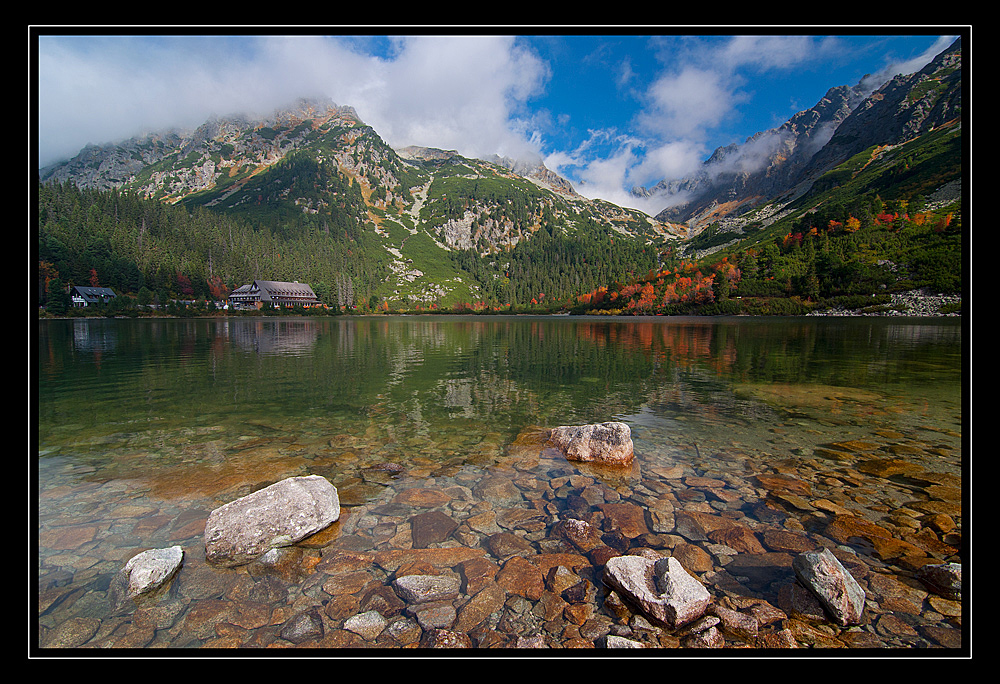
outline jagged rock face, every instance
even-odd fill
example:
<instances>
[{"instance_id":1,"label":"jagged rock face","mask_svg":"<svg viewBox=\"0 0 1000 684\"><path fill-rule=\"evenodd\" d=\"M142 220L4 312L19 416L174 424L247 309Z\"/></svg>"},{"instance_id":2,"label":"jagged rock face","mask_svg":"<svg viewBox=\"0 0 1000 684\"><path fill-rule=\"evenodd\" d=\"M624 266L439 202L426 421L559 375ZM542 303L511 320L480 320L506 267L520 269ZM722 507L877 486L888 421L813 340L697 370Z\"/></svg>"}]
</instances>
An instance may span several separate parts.
<instances>
[{"instance_id":1,"label":"jagged rock face","mask_svg":"<svg viewBox=\"0 0 1000 684\"><path fill-rule=\"evenodd\" d=\"M498 221L491 218L484 218L481 213L467 210L461 218L446 221L439 229L439 234L444 244L453 249L474 249L481 240L488 244L494 249L504 249L515 245L524 237L517 232L512 222L508 221Z\"/></svg>"},{"instance_id":2,"label":"jagged rock face","mask_svg":"<svg viewBox=\"0 0 1000 684\"><path fill-rule=\"evenodd\" d=\"M779 128L755 134L740 146L733 145L717 149L695 177L662 181L650 190L638 189L632 192L646 196L662 195L665 201L678 200L655 216L660 221L685 222L696 228L706 225L720 216L739 214L776 199L792 199L791 193L806 188L811 181L855 154L874 145L892 145L905 142L961 115L961 42L957 41L920 71L907 76L897 76L869 95L861 85L832 87L815 107L797 114Z\"/></svg>"},{"instance_id":3,"label":"jagged rock face","mask_svg":"<svg viewBox=\"0 0 1000 684\"><path fill-rule=\"evenodd\" d=\"M742 145L734 145L718 148L695 179L657 186L669 191L672 187L694 196L690 201L669 208L657 215L657 220L683 222L722 204L731 204L731 211L751 208L770 200L795 184L812 157L828 142L841 122L848 117L852 109L862 98L859 88L841 86L830 89L814 107L798 113L780 127L755 134Z\"/></svg>"},{"instance_id":4,"label":"jagged rock face","mask_svg":"<svg viewBox=\"0 0 1000 684\"><path fill-rule=\"evenodd\" d=\"M165 133L153 133L101 146L89 145L69 162L57 164L40 171L41 181L73 181L78 187L104 190L129 186L148 197L162 194L179 196L212 187L222 174L249 171L274 163L301 144L311 131L321 126L351 128L362 124L352 106L339 106L328 100L299 99L293 106L278 110L266 117L232 116L221 119L213 117L192 131L172 131Z\"/></svg>"},{"instance_id":5,"label":"jagged rock face","mask_svg":"<svg viewBox=\"0 0 1000 684\"><path fill-rule=\"evenodd\" d=\"M424 161L445 161L459 156L457 150L445 150L434 148L419 146L407 146L396 150L403 158Z\"/></svg>"},{"instance_id":6,"label":"jagged rock face","mask_svg":"<svg viewBox=\"0 0 1000 684\"><path fill-rule=\"evenodd\" d=\"M910 75L897 75L851 112L839 127L831 140L810 162L810 171L822 172L873 145L898 144L905 142L961 116L962 98L962 62L961 42L957 41L920 71Z\"/></svg>"},{"instance_id":7,"label":"jagged rock face","mask_svg":"<svg viewBox=\"0 0 1000 684\"><path fill-rule=\"evenodd\" d=\"M182 137L176 132L151 134L119 144L95 145L88 144L78 155L68 162L58 164L40 171L40 180L45 181L52 180L62 182L71 180L82 188L93 188L103 190L120 187L123 182L141 172L144 168L161 160L164 150L173 150L181 144Z\"/></svg>"},{"instance_id":8,"label":"jagged rock face","mask_svg":"<svg viewBox=\"0 0 1000 684\"><path fill-rule=\"evenodd\" d=\"M487 161L508 169L521 176L530 179L544 187L563 194L577 195L572 185L566 180L550 170L540 161L525 161L495 155Z\"/></svg>"}]
</instances>

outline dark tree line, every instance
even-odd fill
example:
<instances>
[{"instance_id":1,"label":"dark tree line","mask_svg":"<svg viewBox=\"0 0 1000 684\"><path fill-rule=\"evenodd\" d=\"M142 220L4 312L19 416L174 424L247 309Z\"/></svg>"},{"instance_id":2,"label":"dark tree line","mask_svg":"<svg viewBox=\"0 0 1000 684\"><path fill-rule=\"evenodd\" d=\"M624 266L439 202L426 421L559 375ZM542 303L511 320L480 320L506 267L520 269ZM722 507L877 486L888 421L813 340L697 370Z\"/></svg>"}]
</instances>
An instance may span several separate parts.
<instances>
[{"instance_id":1,"label":"dark tree line","mask_svg":"<svg viewBox=\"0 0 1000 684\"><path fill-rule=\"evenodd\" d=\"M275 212L255 221L245 214L213 211L199 207L172 206L124 192L79 189L75 185L52 183L38 186L37 250L39 303L44 305L53 289L77 285L97 285L135 296L149 292L155 300L186 299L221 299L238 286L258 278L309 282L325 292L336 292L336 284L349 278L359 299L364 300L386 276L385 250L375 249L370 234L358 223L356 209L313 214Z\"/></svg>"}]
</instances>

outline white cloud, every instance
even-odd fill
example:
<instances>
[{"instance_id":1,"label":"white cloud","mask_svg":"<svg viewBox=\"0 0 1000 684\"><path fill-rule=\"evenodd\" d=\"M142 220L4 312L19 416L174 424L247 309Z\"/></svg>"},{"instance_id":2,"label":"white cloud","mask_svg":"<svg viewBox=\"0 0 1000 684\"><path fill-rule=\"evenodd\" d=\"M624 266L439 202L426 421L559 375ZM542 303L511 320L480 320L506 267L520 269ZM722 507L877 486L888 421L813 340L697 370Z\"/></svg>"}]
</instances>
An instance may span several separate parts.
<instances>
[{"instance_id":1,"label":"white cloud","mask_svg":"<svg viewBox=\"0 0 1000 684\"><path fill-rule=\"evenodd\" d=\"M699 137L708 129L717 125L733 111L734 106L740 97L728 81L726 74L697 67L688 67L679 71L662 75L647 90L648 107L638 118L643 129L661 138Z\"/></svg>"},{"instance_id":2,"label":"white cloud","mask_svg":"<svg viewBox=\"0 0 1000 684\"><path fill-rule=\"evenodd\" d=\"M586 197L593 198L600 198L624 206L632 206L637 203L637 199L629 194L623 187L622 181L628 175L629 171L637 162L637 158L632 148L628 146L621 146L614 153L607 156L589 161L577 174L579 181L577 191Z\"/></svg>"},{"instance_id":3,"label":"white cloud","mask_svg":"<svg viewBox=\"0 0 1000 684\"><path fill-rule=\"evenodd\" d=\"M585 161L587 151L582 148L572 155L578 168L576 178L587 181L585 193L638 208L635 197L622 198L622 191L637 186L649 187L662 180L680 179L697 173L711 150L708 142L715 129L739 117L739 108L754 95L746 89L751 75L773 72L785 72L836 57L842 48L838 39L807 36L734 36L722 41L708 41L694 37L658 37L651 41L662 69L649 82L639 98L643 108L634 116L635 134L644 137L641 142L633 138L621 140L613 153ZM748 148L738 161L745 166L755 162L753 151ZM660 197L660 205L645 209L654 214L664 208L662 203L670 200ZM634 71L625 72L634 87Z\"/></svg>"},{"instance_id":4,"label":"white cloud","mask_svg":"<svg viewBox=\"0 0 1000 684\"><path fill-rule=\"evenodd\" d=\"M468 156L481 156L496 153L504 154L524 146L526 130L518 116L524 114L523 103L540 89L548 77L547 66L529 52L519 47L512 37L415 37L401 40L396 58L381 65L385 86L378 91L378 101L359 99L358 112L391 144L415 144L456 149Z\"/></svg>"},{"instance_id":5,"label":"white cloud","mask_svg":"<svg viewBox=\"0 0 1000 684\"><path fill-rule=\"evenodd\" d=\"M379 58L353 49L354 42L317 36L223 37L101 38L44 36L39 39L39 163L73 155L87 142L98 144L119 140L155 128L196 126L212 114L266 113L299 97L324 95L352 107L392 145L416 144L457 149L469 156L526 148L531 128L524 110L525 101L541 90L549 75L546 65L511 37L402 37L394 40L390 56Z\"/></svg>"},{"instance_id":6,"label":"white cloud","mask_svg":"<svg viewBox=\"0 0 1000 684\"><path fill-rule=\"evenodd\" d=\"M610 129L589 130L589 137L574 150L550 152L543 160L547 168L571 179L578 193L592 199L602 199L654 215L663 209L663 198L645 198L631 194L632 187L653 184L661 179L683 176L698 168L702 160L703 149L700 145L682 140L668 143L647 150L642 139Z\"/></svg>"},{"instance_id":7,"label":"white cloud","mask_svg":"<svg viewBox=\"0 0 1000 684\"><path fill-rule=\"evenodd\" d=\"M761 71L784 70L836 55L839 41L832 36L818 40L812 36L778 36L754 35L752 36L735 36L720 49L711 55L712 62L730 70L749 68Z\"/></svg>"},{"instance_id":8,"label":"white cloud","mask_svg":"<svg viewBox=\"0 0 1000 684\"><path fill-rule=\"evenodd\" d=\"M646 151L642 159L634 168L630 169L629 182L630 186L641 185L646 185L657 182L662 179L680 178L690 174L700 166L704 158L704 147L696 142L689 140L674 140L654 147Z\"/></svg>"},{"instance_id":9,"label":"white cloud","mask_svg":"<svg viewBox=\"0 0 1000 684\"><path fill-rule=\"evenodd\" d=\"M912 58L904 60L899 60L889 57L887 64L876 73L870 75L865 79L864 84L872 92L880 87L895 76L902 74L910 74L919 71L956 40L958 36L940 36L929 48L922 53Z\"/></svg>"}]
</instances>

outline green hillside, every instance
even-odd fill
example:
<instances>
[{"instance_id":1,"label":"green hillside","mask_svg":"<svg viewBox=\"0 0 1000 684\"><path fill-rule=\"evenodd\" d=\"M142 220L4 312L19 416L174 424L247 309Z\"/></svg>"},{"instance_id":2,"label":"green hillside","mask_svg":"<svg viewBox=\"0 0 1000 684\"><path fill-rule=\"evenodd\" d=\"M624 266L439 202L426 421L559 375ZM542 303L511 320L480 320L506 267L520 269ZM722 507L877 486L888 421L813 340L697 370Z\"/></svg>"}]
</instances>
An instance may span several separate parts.
<instances>
[{"instance_id":1,"label":"green hillside","mask_svg":"<svg viewBox=\"0 0 1000 684\"><path fill-rule=\"evenodd\" d=\"M694 314L801 314L832 308L872 311L887 310L892 294L918 289L944 294L960 294L963 289L963 228L961 199L946 203L931 203L932 192L962 179L962 144L961 125L945 126L899 147L868 149L817 179L810 192L785 208L788 213L770 225L750 222L738 233L724 231L715 223L684 246L687 253L716 249L703 258L672 260L656 272L623 287L608 286L579 295L573 309L576 313Z\"/></svg>"},{"instance_id":2,"label":"green hillside","mask_svg":"<svg viewBox=\"0 0 1000 684\"><path fill-rule=\"evenodd\" d=\"M640 214L615 208L619 216L609 219L584 199L567 199L493 165L456 156L446 160L404 162L368 131L345 148L328 134L315 138L266 168L229 174L210 188L187 193L176 191L168 200L162 192L143 199L138 190L83 190L68 182L45 182L38 189L39 301L46 306L55 285L98 283L139 301L222 300L228 291L255 279L308 281L324 302L337 310L377 310L514 309L565 300L608 279L627 279L654 266L664 238ZM204 164L204 158L193 153L187 156L194 169ZM132 187L149 181L143 174Z\"/></svg>"},{"instance_id":3,"label":"green hillside","mask_svg":"<svg viewBox=\"0 0 1000 684\"><path fill-rule=\"evenodd\" d=\"M117 310L150 311L136 305L198 300L198 311L208 310L235 288L256 279L308 282L331 311L505 311L640 314L799 314L830 307L857 309L889 306L892 293L924 288L939 293L960 293L963 285L962 205L934 203L934 193L963 178L962 124L947 124L904 145L869 148L814 181L811 191L783 208L775 222L744 220L738 230L714 224L689 241L677 237L682 231L637 212L540 185L497 165L434 149L401 157L345 108L309 109L309 118L285 118L268 125L220 126L193 139L142 141L88 151L89 164L67 165L70 175L38 182L38 303L50 313L63 312L67 285L101 285L119 292ZM97 168L96 153L113 174L142 163L142 170L112 189L83 189L72 181Z\"/></svg>"}]
</instances>

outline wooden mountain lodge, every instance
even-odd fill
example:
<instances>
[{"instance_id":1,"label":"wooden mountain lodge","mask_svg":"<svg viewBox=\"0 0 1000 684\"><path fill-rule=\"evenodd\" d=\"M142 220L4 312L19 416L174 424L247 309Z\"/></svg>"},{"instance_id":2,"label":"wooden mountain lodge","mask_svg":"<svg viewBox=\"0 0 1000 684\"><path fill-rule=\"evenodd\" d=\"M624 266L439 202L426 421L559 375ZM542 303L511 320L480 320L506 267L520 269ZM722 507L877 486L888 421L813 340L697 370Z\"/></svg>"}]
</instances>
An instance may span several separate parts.
<instances>
[{"instance_id":1,"label":"wooden mountain lodge","mask_svg":"<svg viewBox=\"0 0 1000 684\"><path fill-rule=\"evenodd\" d=\"M231 293L229 297L229 307L235 310L245 310L260 309L266 306L277 307L308 306L316 306L320 303L315 293L309 285L297 282L255 280L251 284L242 285Z\"/></svg>"},{"instance_id":2,"label":"wooden mountain lodge","mask_svg":"<svg viewBox=\"0 0 1000 684\"><path fill-rule=\"evenodd\" d=\"M74 308L80 308L102 304L106 304L116 297L116 293L111 288L86 286L71 286L70 291L71 303Z\"/></svg>"}]
</instances>

